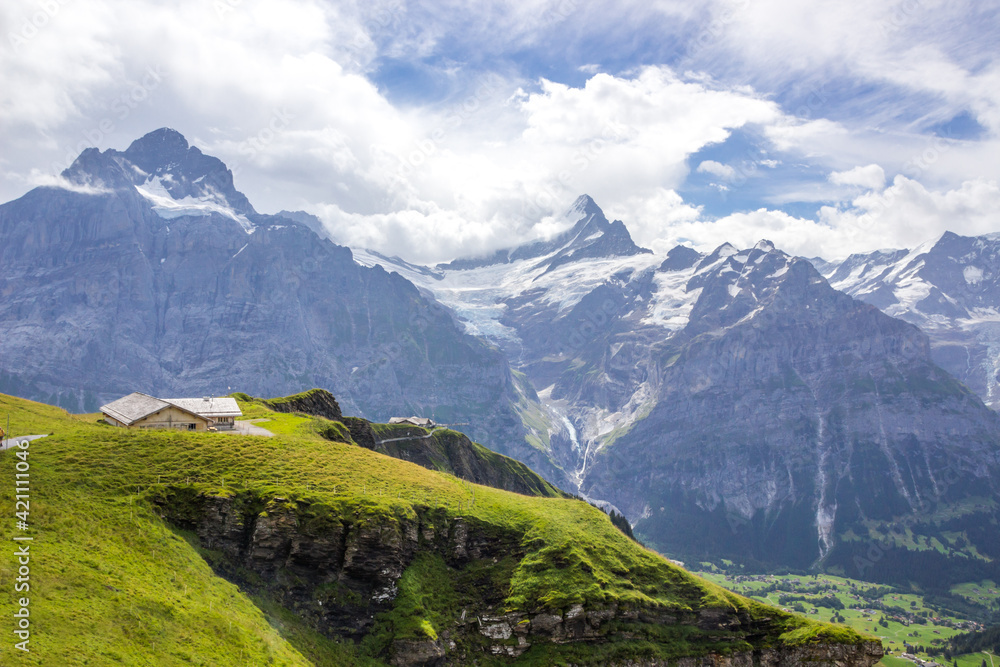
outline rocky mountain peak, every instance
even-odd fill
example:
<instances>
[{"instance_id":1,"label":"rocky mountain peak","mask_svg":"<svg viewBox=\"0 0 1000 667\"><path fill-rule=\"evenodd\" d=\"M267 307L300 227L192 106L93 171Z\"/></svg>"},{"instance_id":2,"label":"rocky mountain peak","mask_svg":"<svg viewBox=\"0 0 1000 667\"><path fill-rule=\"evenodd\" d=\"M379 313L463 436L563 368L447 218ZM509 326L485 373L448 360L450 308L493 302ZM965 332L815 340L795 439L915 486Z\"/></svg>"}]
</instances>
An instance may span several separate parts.
<instances>
[{"instance_id":1,"label":"rocky mountain peak","mask_svg":"<svg viewBox=\"0 0 1000 667\"><path fill-rule=\"evenodd\" d=\"M131 143L124 153L130 161L148 171L154 170L157 164L162 164L181 161L189 151L190 147L185 137L180 133L170 128L160 128L149 133Z\"/></svg>"},{"instance_id":2,"label":"rocky mountain peak","mask_svg":"<svg viewBox=\"0 0 1000 667\"><path fill-rule=\"evenodd\" d=\"M604 214L593 198L586 194L583 194L578 197L570 207L567 212L567 217L576 216L577 220L597 216L604 219Z\"/></svg>"},{"instance_id":3,"label":"rocky mountain peak","mask_svg":"<svg viewBox=\"0 0 1000 667\"><path fill-rule=\"evenodd\" d=\"M253 226L247 217L257 215L246 196L235 188L233 174L220 159L204 154L199 148L190 145L183 135L171 128L160 128L136 140L124 151L109 149L102 152L95 148L86 149L62 175L74 184L100 187L117 191L135 191L145 199L160 217L169 219L183 215L203 216L217 213L236 220L249 232Z\"/></svg>"},{"instance_id":4,"label":"rocky mountain peak","mask_svg":"<svg viewBox=\"0 0 1000 667\"><path fill-rule=\"evenodd\" d=\"M725 242L717 248L699 263L697 270L700 271L715 264L723 259L738 253L738 249L729 243Z\"/></svg>"},{"instance_id":5,"label":"rocky mountain peak","mask_svg":"<svg viewBox=\"0 0 1000 667\"><path fill-rule=\"evenodd\" d=\"M502 249L484 257L461 259L436 266L440 270L467 270L534 259L540 260L536 266L550 271L577 259L652 254L650 250L636 246L624 223L619 220L609 221L603 211L589 195L580 195L562 217L563 221L571 224L567 229L550 240L536 241L512 248Z\"/></svg>"},{"instance_id":6,"label":"rocky mountain peak","mask_svg":"<svg viewBox=\"0 0 1000 667\"><path fill-rule=\"evenodd\" d=\"M677 245L668 252L666 259L661 264L658 270L662 272L673 271L680 271L688 269L694 266L702 258L702 254L692 248L681 245Z\"/></svg>"}]
</instances>

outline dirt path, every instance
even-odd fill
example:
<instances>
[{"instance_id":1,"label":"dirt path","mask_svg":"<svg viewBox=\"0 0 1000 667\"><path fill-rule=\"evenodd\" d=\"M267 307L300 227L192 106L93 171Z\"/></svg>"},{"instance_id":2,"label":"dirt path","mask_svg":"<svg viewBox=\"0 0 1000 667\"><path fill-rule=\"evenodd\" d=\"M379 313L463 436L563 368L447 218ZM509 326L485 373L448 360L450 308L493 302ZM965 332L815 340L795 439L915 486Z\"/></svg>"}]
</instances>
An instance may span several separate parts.
<instances>
[{"instance_id":1,"label":"dirt path","mask_svg":"<svg viewBox=\"0 0 1000 667\"><path fill-rule=\"evenodd\" d=\"M17 446L17 443L24 440L31 441L41 438L46 437L46 435L37 435L17 436L2 440L0 440L0 451L2 451Z\"/></svg>"},{"instance_id":2,"label":"dirt path","mask_svg":"<svg viewBox=\"0 0 1000 667\"><path fill-rule=\"evenodd\" d=\"M234 424L234 428L231 430L224 430L219 432L224 433L230 433L242 435L251 435L269 437L273 437L274 435L271 431L255 425L248 421L237 420Z\"/></svg>"}]
</instances>

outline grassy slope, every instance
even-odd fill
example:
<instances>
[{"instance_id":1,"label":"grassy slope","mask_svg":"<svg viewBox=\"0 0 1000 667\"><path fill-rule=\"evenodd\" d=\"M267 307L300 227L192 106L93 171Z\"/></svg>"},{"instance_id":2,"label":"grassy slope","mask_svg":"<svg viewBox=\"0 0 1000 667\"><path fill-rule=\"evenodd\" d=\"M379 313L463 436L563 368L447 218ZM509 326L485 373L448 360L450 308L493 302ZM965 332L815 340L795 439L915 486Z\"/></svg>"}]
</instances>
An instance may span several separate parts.
<instances>
[{"instance_id":1,"label":"grassy slope","mask_svg":"<svg viewBox=\"0 0 1000 667\"><path fill-rule=\"evenodd\" d=\"M31 610L35 622L31 653L23 664L252 664L257 665L356 664L352 649L322 639L265 600L251 600L234 586L213 575L196 548L152 512L147 501L162 484L185 485L216 492L246 488L327 505L331 510L384 518L413 515L415 505L429 506L522 533L528 556L514 568L506 604L510 609L561 608L576 602L598 605L614 602L688 609L706 606L746 608L755 616L778 618L787 631L782 641L792 643L816 640L859 641L858 634L777 612L693 576L622 536L603 513L580 501L522 496L472 484L355 446L323 440L310 419L268 412L265 426L279 434L274 439L233 435L126 431L96 424L96 415L73 417L57 409L0 395L0 416L10 413L14 433L54 433L30 446L33 544ZM14 527L11 486L16 458L10 451L0 455L3 518L0 522L0 538L10 543ZM15 596L10 585L0 590L0 617L11 619ZM0 555L0 580L10 582L16 565L9 553ZM432 618L409 618L410 623L434 622Z\"/></svg>"},{"instance_id":2,"label":"grassy slope","mask_svg":"<svg viewBox=\"0 0 1000 667\"><path fill-rule=\"evenodd\" d=\"M371 424L376 437L380 440L392 440L411 436L412 440L399 440L380 445L381 450L397 458L414 460L413 455L425 457L432 463L432 469L455 474L451 453L454 449L463 449L463 443L468 442L467 456L484 466L499 471L510 479L521 479L525 489L531 489L535 495L550 497L568 497L565 493L536 474L521 462L493 451L468 439L464 434L447 428L426 429L409 425Z\"/></svg>"}]
</instances>

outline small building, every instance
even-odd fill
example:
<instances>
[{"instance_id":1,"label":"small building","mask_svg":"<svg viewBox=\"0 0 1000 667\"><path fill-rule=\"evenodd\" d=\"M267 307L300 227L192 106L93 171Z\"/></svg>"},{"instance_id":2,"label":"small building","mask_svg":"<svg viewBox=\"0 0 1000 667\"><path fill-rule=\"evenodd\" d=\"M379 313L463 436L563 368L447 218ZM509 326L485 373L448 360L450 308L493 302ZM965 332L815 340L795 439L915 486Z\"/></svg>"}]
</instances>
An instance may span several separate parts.
<instances>
[{"instance_id":1,"label":"small building","mask_svg":"<svg viewBox=\"0 0 1000 667\"><path fill-rule=\"evenodd\" d=\"M235 399L209 397L198 399L160 399L137 391L122 398L105 405L100 408L105 420L113 426L144 429L175 429L193 431L205 431L212 427L231 429L234 425L235 418L242 415Z\"/></svg>"},{"instance_id":2,"label":"small building","mask_svg":"<svg viewBox=\"0 0 1000 667\"><path fill-rule=\"evenodd\" d=\"M168 398L163 400L175 406L211 420L218 429L233 429L235 419L242 416L242 412L239 407L235 398L229 397L205 397L201 398L180 398L174 399Z\"/></svg>"},{"instance_id":3,"label":"small building","mask_svg":"<svg viewBox=\"0 0 1000 667\"><path fill-rule=\"evenodd\" d=\"M436 426L435 422L428 418L412 416L413 417L394 417L390 419L389 424L400 424L416 426L424 428L432 428Z\"/></svg>"}]
</instances>

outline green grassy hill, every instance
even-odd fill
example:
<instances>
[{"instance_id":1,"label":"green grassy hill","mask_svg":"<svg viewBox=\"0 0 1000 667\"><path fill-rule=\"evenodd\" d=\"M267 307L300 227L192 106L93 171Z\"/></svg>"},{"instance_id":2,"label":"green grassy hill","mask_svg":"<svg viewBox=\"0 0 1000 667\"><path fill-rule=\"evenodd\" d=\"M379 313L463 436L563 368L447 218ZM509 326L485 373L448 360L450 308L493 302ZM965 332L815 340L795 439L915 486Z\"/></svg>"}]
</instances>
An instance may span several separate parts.
<instances>
[{"instance_id":1,"label":"green grassy hill","mask_svg":"<svg viewBox=\"0 0 1000 667\"><path fill-rule=\"evenodd\" d=\"M351 442L393 457L413 462L429 469L449 473L465 480L528 495L552 497L569 497L521 462L497 453L471 440L464 433L441 427L430 429L404 424L373 424L362 418L343 416L337 400L325 389L313 389L296 395L267 399L255 398L243 393L235 394L245 416L254 417L270 422L275 413L292 414L305 419L301 426L329 440ZM279 416L279 423L286 420Z\"/></svg>"},{"instance_id":2,"label":"green grassy hill","mask_svg":"<svg viewBox=\"0 0 1000 667\"><path fill-rule=\"evenodd\" d=\"M276 438L200 433L130 431L97 424L97 415L72 416L56 408L0 395L0 419L9 413L13 434L50 433L28 447L31 505L28 532L15 529L13 487L18 450L0 453L1 537L9 546L14 536L31 536L30 594L15 594L11 583L18 567L10 546L0 555L0 626L9 643L2 647L3 664L69 665L373 665L436 645L459 664L473 656L481 664L617 664L633 658L655 661L711 652L725 654L752 650L807 651L843 644L859 665L874 662L861 634L780 611L734 594L694 576L624 537L601 511L574 499L529 497L478 485L353 445L329 441L328 423L301 415L272 413L259 417ZM347 573L349 559L357 567L372 536L410 536L408 555L390 596L362 600ZM296 567L296 553L330 541L341 525L346 547L340 577L317 587L310 583L326 573ZM605 616L601 631L585 641L544 642L536 631L545 619L560 618L568 629L575 609ZM17 597L30 596L31 653L14 655L10 632ZM338 611L360 608L373 612L360 643L338 639ZM487 615L524 616L514 635L490 638ZM228 512L216 517L250 553L232 551L223 537L205 532L211 512ZM280 542L280 528L293 536L292 551L278 557L266 549ZM469 531L468 557L449 551L459 529ZM516 659L507 657L526 635L531 646ZM504 549L505 557L490 556L491 538ZM216 547L206 548L205 537L218 538ZM496 646L510 652L494 657Z\"/></svg>"}]
</instances>

